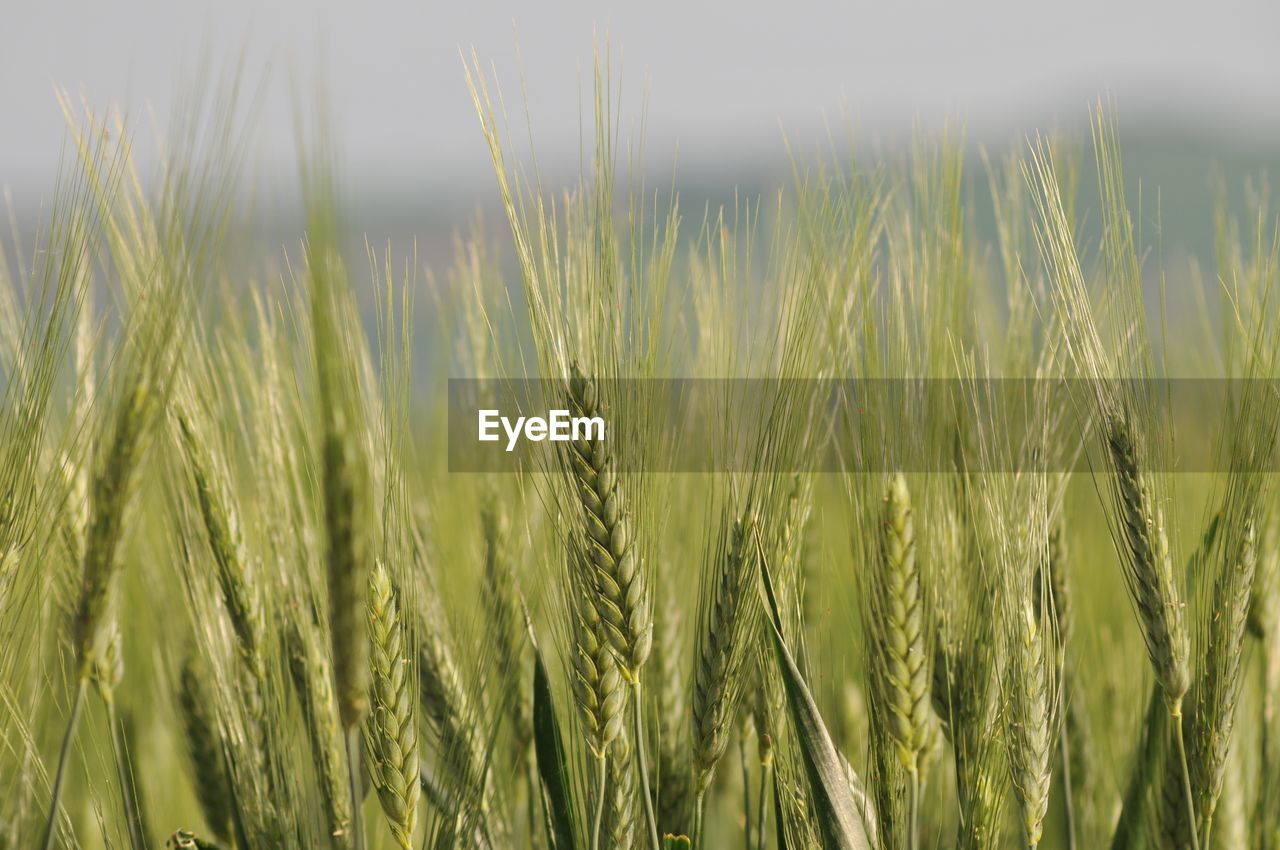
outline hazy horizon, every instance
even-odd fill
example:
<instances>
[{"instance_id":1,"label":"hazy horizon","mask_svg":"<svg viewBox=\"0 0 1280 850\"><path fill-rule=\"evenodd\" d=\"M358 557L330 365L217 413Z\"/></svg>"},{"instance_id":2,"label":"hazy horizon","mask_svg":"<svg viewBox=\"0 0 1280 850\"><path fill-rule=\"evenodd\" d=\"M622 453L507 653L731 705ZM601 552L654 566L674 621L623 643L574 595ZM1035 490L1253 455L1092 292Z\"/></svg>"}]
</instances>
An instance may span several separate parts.
<instances>
[{"instance_id":1,"label":"hazy horizon","mask_svg":"<svg viewBox=\"0 0 1280 850\"><path fill-rule=\"evenodd\" d=\"M536 13L516 3L451 6L385 2L359 5L293 0L268 5L236 0L206 6L129 1L68 11L40 3L12 10L9 42L0 54L0 105L6 118L5 143L0 149L0 185L10 186L21 207L47 199L54 181L64 124L54 93L56 85L100 108L116 104L126 111L142 146L166 123L169 103L195 76L232 67L241 54L248 89L266 83L254 133L253 167L270 177L292 169L295 146L294 109L317 91L325 92L347 184L355 194L413 195L417 191L480 201L492 185L487 156L464 80L461 50L496 68L513 129L525 143L526 115L536 153L552 172L570 171L577 161L594 48L608 47L624 131L645 122L647 153L665 171L677 160L704 175L775 162L784 155L784 135L803 149L822 139L829 124L848 125L867 137L896 138L914 126L960 122L977 141L1000 141L1041 128L1082 125L1090 102L1103 92L1115 97L1124 126L1195 138L1211 154L1280 150L1280 60L1270 41L1280 27L1280 5L1229 1L1205 17L1192 4L1087 2L1063 18L1007 0L973 3L854 4L836 10L815 2L753 8L683 4L663 0L643 6L565 2L540 5Z\"/></svg>"}]
</instances>

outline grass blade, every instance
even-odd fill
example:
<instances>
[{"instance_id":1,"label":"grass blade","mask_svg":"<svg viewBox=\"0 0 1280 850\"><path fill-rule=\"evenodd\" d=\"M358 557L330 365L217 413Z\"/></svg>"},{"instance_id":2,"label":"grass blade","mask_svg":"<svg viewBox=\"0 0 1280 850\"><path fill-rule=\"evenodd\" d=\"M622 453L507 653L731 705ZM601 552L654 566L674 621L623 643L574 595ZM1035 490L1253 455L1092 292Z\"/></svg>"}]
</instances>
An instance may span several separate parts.
<instances>
[{"instance_id":1,"label":"grass blade","mask_svg":"<svg viewBox=\"0 0 1280 850\"><path fill-rule=\"evenodd\" d=\"M561 734L549 681L540 651L535 650L535 663L533 693L533 720L534 742L538 771L550 812L549 821L546 825L549 842L555 850L573 850L576 846L571 791Z\"/></svg>"},{"instance_id":2,"label":"grass blade","mask_svg":"<svg viewBox=\"0 0 1280 850\"><path fill-rule=\"evenodd\" d=\"M783 638L781 617L765 552L757 528L756 537L762 578L768 605L770 633L775 648L787 703L812 790L824 845L829 850L870 850L871 845L837 751L802 675Z\"/></svg>"}]
</instances>

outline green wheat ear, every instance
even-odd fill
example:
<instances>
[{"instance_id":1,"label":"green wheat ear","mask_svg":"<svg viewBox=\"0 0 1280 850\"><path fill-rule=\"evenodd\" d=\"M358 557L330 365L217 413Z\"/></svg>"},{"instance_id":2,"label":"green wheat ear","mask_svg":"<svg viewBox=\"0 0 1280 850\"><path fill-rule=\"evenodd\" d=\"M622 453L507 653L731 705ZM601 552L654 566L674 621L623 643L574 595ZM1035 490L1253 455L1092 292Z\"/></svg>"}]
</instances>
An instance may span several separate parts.
<instances>
[{"instance_id":1,"label":"green wheat ear","mask_svg":"<svg viewBox=\"0 0 1280 850\"><path fill-rule=\"evenodd\" d=\"M328 830L336 837L348 837L351 824L351 805L345 761L345 742L333 688L333 677L327 654L323 652L313 624L291 619L287 627L286 636L289 676L299 704L328 819ZM341 847L350 843L343 840Z\"/></svg>"},{"instance_id":2,"label":"green wheat ear","mask_svg":"<svg viewBox=\"0 0 1280 850\"><path fill-rule=\"evenodd\" d=\"M1163 507L1152 492L1149 476L1141 468L1138 437L1127 417L1120 416L1107 421L1105 431L1107 444L1116 474L1115 493L1128 552L1126 578L1142 625L1149 655L1169 705L1178 711L1190 684L1189 641L1171 558Z\"/></svg>"},{"instance_id":3,"label":"green wheat ear","mask_svg":"<svg viewBox=\"0 0 1280 850\"><path fill-rule=\"evenodd\" d=\"M526 759L533 740L531 691L526 686L524 673L527 640L521 609L522 599L512 561L505 517L495 500L490 499L481 510L484 547L484 581L482 592L489 623L494 632L496 665L508 718L512 724L518 758Z\"/></svg>"},{"instance_id":4,"label":"green wheat ear","mask_svg":"<svg viewBox=\"0 0 1280 850\"><path fill-rule=\"evenodd\" d=\"M916 557L915 530L910 494L904 476L897 474L891 479L884 498L879 594L874 604L878 620L873 629L876 650L874 672L887 709L888 731L895 744L900 762L910 772L917 771L919 758L926 742L929 705L929 669L924 626L924 603Z\"/></svg>"},{"instance_id":5,"label":"green wheat ear","mask_svg":"<svg viewBox=\"0 0 1280 850\"><path fill-rule=\"evenodd\" d=\"M750 520L734 520L722 537L714 552L716 570L705 584L700 605L698 653L695 662L692 697L694 790L701 798L710 786L717 766L728 745L732 724L736 717L752 654L753 642L759 627L760 598L756 588L757 564Z\"/></svg>"},{"instance_id":6,"label":"green wheat ear","mask_svg":"<svg viewBox=\"0 0 1280 850\"><path fill-rule=\"evenodd\" d=\"M230 778L227 771L226 748L213 716L213 711L208 702L210 695L193 662L189 660L182 668L179 684L179 707L191 768L190 775L205 822L216 837L226 840L231 836L233 805Z\"/></svg>"},{"instance_id":7,"label":"green wheat ear","mask_svg":"<svg viewBox=\"0 0 1280 850\"><path fill-rule=\"evenodd\" d=\"M420 776L414 689L410 674L404 630L391 580L385 565L376 561L368 582L368 625L371 642L372 681L370 714L366 721L365 735L370 759L369 769L383 809L398 845L404 850L411 850L417 817L417 806L420 793Z\"/></svg>"},{"instance_id":8,"label":"green wheat ear","mask_svg":"<svg viewBox=\"0 0 1280 850\"><path fill-rule=\"evenodd\" d=\"M610 643L618 654L622 675L629 681L636 681L652 647L652 621L645 574L634 536L634 528L618 474L617 462L605 440L589 440L584 437L571 444L571 463L586 527L586 553L595 570L599 613ZM568 385L568 399L574 416L596 417L601 414L598 383L584 374L574 365Z\"/></svg>"},{"instance_id":9,"label":"green wheat ear","mask_svg":"<svg viewBox=\"0 0 1280 850\"><path fill-rule=\"evenodd\" d=\"M605 757L612 742L621 734L625 720L626 693L619 666L609 646L604 627L587 587L585 558L579 556L572 558L578 565L570 572L576 592L569 592L568 606L572 620L571 692L580 713L587 746L598 760Z\"/></svg>"}]
</instances>

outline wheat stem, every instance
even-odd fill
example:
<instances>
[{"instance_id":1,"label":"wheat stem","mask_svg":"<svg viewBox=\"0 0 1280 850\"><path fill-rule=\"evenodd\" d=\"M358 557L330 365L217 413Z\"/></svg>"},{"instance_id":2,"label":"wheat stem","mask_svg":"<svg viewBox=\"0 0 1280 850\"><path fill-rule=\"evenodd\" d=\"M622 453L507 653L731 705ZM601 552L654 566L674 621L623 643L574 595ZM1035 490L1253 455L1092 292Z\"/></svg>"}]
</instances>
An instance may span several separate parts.
<instances>
[{"instance_id":1,"label":"wheat stem","mask_svg":"<svg viewBox=\"0 0 1280 850\"><path fill-rule=\"evenodd\" d=\"M705 790L698 790L696 794L695 801L693 819L693 845L696 847L702 847L702 839L705 804Z\"/></svg>"},{"instance_id":2,"label":"wheat stem","mask_svg":"<svg viewBox=\"0 0 1280 850\"><path fill-rule=\"evenodd\" d=\"M132 778L128 765L126 752L114 700L107 699L106 704L108 723L110 727L112 748L124 813L132 850L145 850L146 844L144 839L140 813L137 807Z\"/></svg>"},{"instance_id":3,"label":"wheat stem","mask_svg":"<svg viewBox=\"0 0 1280 850\"><path fill-rule=\"evenodd\" d=\"M352 725L347 728L346 736L349 786L351 805L351 817L350 826L352 837L351 843L354 850L365 850L365 841L361 812L361 805L364 798L361 788L361 770L360 766L361 750L361 737L358 725Z\"/></svg>"},{"instance_id":4,"label":"wheat stem","mask_svg":"<svg viewBox=\"0 0 1280 850\"><path fill-rule=\"evenodd\" d=\"M738 750L742 779L744 830L744 847L748 850L752 850L752 805L750 783L750 774L745 745L745 737L742 733L738 735Z\"/></svg>"},{"instance_id":5,"label":"wheat stem","mask_svg":"<svg viewBox=\"0 0 1280 850\"><path fill-rule=\"evenodd\" d=\"M767 821L768 807L766 803L767 796L766 792L772 779L772 756L770 758L761 762L761 772L760 783L757 798L757 813L756 820L758 840L756 850L765 850L767 842Z\"/></svg>"},{"instance_id":6,"label":"wheat stem","mask_svg":"<svg viewBox=\"0 0 1280 850\"><path fill-rule=\"evenodd\" d=\"M1071 782L1070 753L1067 724L1063 724L1059 732L1059 736L1061 784L1063 796L1065 838L1068 850L1076 850L1076 829ZM1060 700L1064 699L1060 694Z\"/></svg>"},{"instance_id":7,"label":"wheat stem","mask_svg":"<svg viewBox=\"0 0 1280 850\"><path fill-rule=\"evenodd\" d=\"M1183 716L1181 710L1181 702L1175 704L1171 712L1171 717L1173 721L1174 733L1181 769L1183 789L1188 820L1188 829L1192 850L1200 850L1200 845L1196 827L1197 821L1195 814L1183 727Z\"/></svg>"},{"instance_id":8,"label":"wheat stem","mask_svg":"<svg viewBox=\"0 0 1280 850\"><path fill-rule=\"evenodd\" d=\"M602 750L597 759L596 803L592 821L591 844L591 850L599 850L600 844L600 836L605 805L607 774L607 751Z\"/></svg>"},{"instance_id":9,"label":"wheat stem","mask_svg":"<svg viewBox=\"0 0 1280 850\"><path fill-rule=\"evenodd\" d=\"M909 771L909 818L908 849L917 850L919 843L919 811L920 779L918 767Z\"/></svg>"},{"instance_id":10,"label":"wheat stem","mask_svg":"<svg viewBox=\"0 0 1280 850\"><path fill-rule=\"evenodd\" d=\"M538 801L541 801L543 818L549 825L551 821L545 796L541 794L536 765L533 759L526 757L524 781L526 785L526 813L528 834L531 845L536 848L542 844L541 837L537 831L538 821Z\"/></svg>"},{"instance_id":11,"label":"wheat stem","mask_svg":"<svg viewBox=\"0 0 1280 850\"><path fill-rule=\"evenodd\" d=\"M638 678L633 684L633 716L637 766L640 784L640 790L647 827L654 850L660 850L661 846L658 834L652 799L649 790L649 781L646 752L646 744L647 738L643 724L641 686Z\"/></svg>"},{"instance_id":12,"label":"wheat stem","mask_svg":"<svg viewBox=\"0 0 1280 850\"><path fill-rule=\"evenodd\" d=\"M1260 792L1253 812L1254 830L1259 850L1277 850L1280 846L1280 832L1273 806L1267 800L1273 799L1276 786L1277 765L1275 764L1274 721L1276 714L1276 696L1280 691L1275 685L1280 684L1280 653L1276 652L1276 634L1269 630L1262 634L1259 685L1262 696L1259 711L1260 736L1259 749L1261 756L1258 774Z\"/></svg>"},{"instance_id":13,"label":"wheat stem","mask_svg":"<svg viewBox=\"0 0 1280 850\"><path fill-rule=\"evenodd\" d=\"M65 778L65 771L82 710L84 698L88 683L87 676L81 676L78 682L60 751L51 798L49 813L42 846L44 850L51 850L53 845L60 800Z\"/></svg>"}]
</instances>

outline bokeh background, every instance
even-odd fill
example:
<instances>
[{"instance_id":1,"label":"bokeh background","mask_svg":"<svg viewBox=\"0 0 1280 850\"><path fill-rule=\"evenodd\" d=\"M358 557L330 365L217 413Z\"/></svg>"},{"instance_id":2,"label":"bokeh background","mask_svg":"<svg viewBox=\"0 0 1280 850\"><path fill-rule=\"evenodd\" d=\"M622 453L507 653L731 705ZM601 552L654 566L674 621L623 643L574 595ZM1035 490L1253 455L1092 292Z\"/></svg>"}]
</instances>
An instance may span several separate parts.
<instances>
[{"instance_id":1,"label":"bokeh background","mask_svg":"<svg viewBox=\"0 0 1280 850\"><path fill-rule=\"evenodd\" d=\"M514 131L529 134L545 183L572 181L589 134L593 52L608 50L623 131L644 130L646 171L680 190L686 212L771 189L788 180L788 148L803 155L833 137L893 149L918 130L963 125L970 148L997 153L1038 130L1086 130L1089 104L1100 95L1113 95L1119 107L1128 179L1142 184L1145 213L1159 207L1164 258L1172 266L1211 254L1210 186L1217 173L1233 188L1280 165L1280 4L1255 0L1216 2L1080 2L1054 5L1006 0L971 2L629 2L330 2L227 0L215 3L119 2L6 2L0 44L0 181L21 231L29 234L52 193L65 125L53 92L58 85L98 108L117 104L129 115L143 151L168 120L170 108L202 78L242 62L248 89L261 94L254 139L255 199L272 223L267 239L291 240L298 116L323 91L338 145L351 225L375 241L416 239L424 263L446 262L450 237L480 210L496 226L496 188L465 81L461 51L496 69Z\"/></svg>"}]
</instances>

